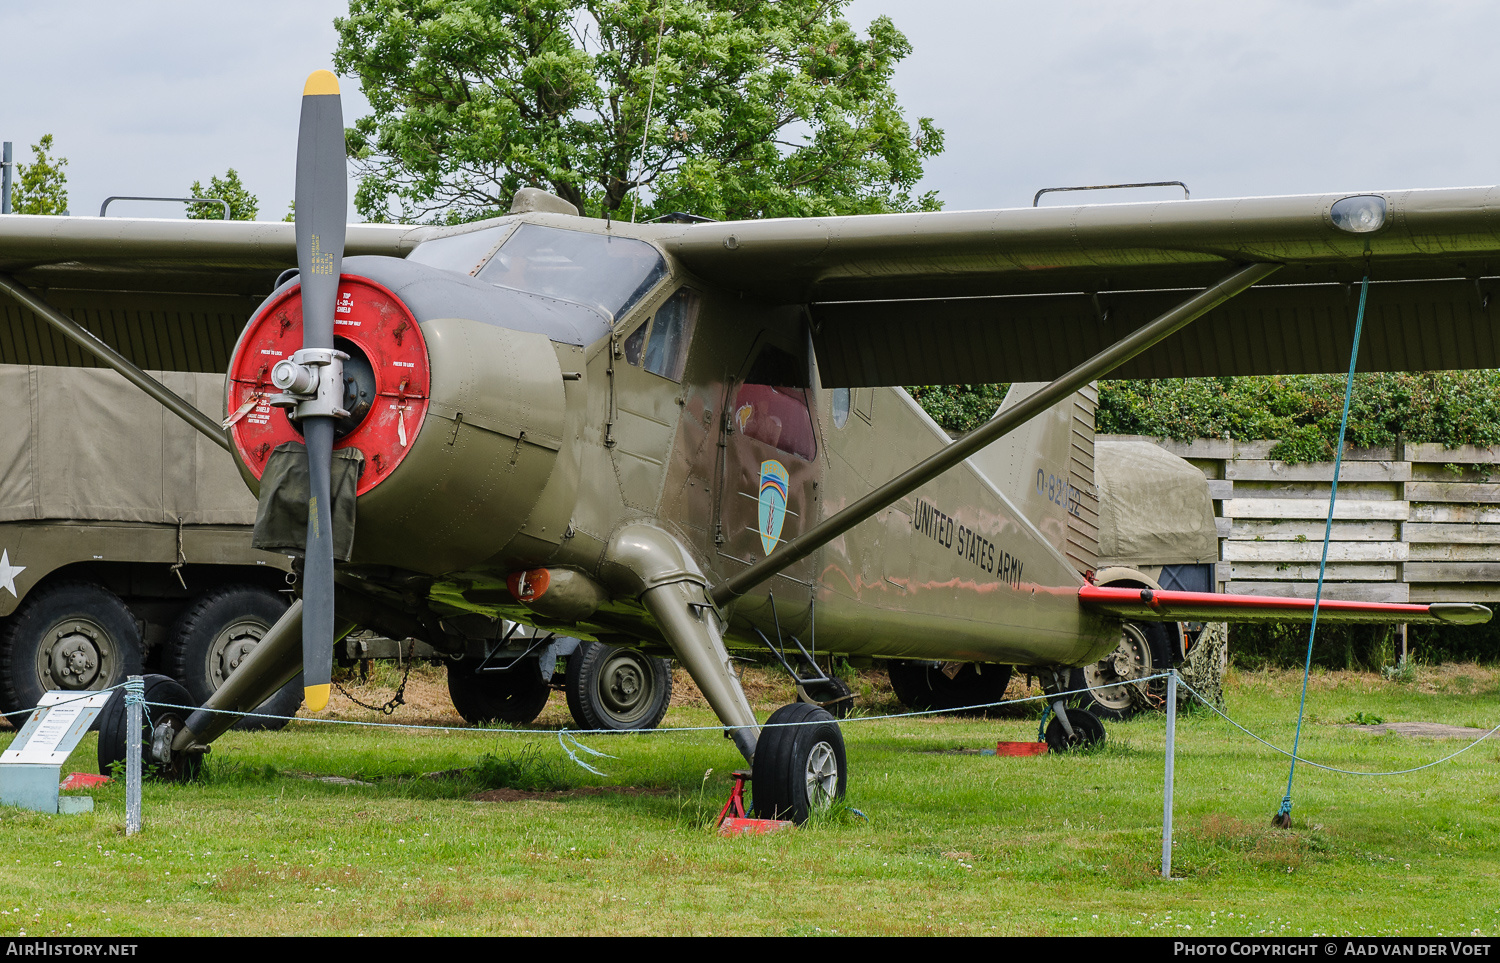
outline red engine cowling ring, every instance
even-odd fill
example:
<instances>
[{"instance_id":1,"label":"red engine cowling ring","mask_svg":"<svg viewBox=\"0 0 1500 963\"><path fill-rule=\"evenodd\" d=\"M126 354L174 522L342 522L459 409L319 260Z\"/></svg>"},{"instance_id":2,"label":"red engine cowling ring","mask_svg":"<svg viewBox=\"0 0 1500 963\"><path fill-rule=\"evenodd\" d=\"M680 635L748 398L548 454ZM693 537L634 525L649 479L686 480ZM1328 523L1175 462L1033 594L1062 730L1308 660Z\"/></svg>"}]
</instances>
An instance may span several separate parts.
<instances>
[{"instance_id":1,"label":"red engine cowling ring","mask_svg":"<svg viewBox=\"0 0 1500 963\"><path fill-rule=\"evenodd\" d=\"M364 277L341 275L335 318L335 336L355 344L367 357L374 372L376 398L368 415L354 429L336 441L335 448L357 447L365 456L365 467L356 491L361 495L386 478L407 454L425 418L430 396L430 366L426 344L415 318L403 303L385 287ZM284 442L302 440L283 409L270 407L269 398L278 392L270 382L271 367L303 346L300 287L293 285L265 305L243 333L230 366L228 410L235 419L229 430L240 457L257 480L263 473L269 453Z\"/></svg>"}]
</instances>

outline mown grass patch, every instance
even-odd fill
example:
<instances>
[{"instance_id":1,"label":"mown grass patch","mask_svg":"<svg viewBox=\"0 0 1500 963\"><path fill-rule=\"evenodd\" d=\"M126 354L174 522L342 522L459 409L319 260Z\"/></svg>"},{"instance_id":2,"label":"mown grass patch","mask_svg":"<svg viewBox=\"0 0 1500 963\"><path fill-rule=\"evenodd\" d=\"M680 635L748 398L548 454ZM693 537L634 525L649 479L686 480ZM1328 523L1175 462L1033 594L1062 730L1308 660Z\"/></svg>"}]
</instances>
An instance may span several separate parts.
<instances>
[{"instance_id":1,"label":"mown grass patch","mask_svg":"<svg viewBox=\"0 0 1500 963\"><path fill-rule=\"evenodd\" d=\"M607 777L574 766L550 729L514 734L482 729L404 732L295 723L282 733L231 733L215 746L201 783L146 787L145 833L123 836L123 786L100 787L94 814L56 818L0 807L0 935L94 934L818 934L1462 934L1500 931L1496 859L1499 746L1487 743L1438 768L1399 777L1357 777L1298 766L1292 830L1273 830L1268 823L1286 788L1286 759L1209 713L1185 714L1178 723L1174 881L1159 878L1164 719L1151 717L1110 725L1106 749L1086 755L1009 758L955 752L1035 737L1035 718L871 720L845 724L851 771L847 806L791 833L726 840L708 832L740 763L706 708L685 701L669 713L667 725L709 727L697 732L581 737L613 758L585 757ZM1371 673L1321 673L1312 680L1303 753L1320 763L1368 771L1419 766L1462 745L1444 740L1373 735L1344 723L1356 714L1461 725L1498 721L1491 670L1470 666L1402 683ZM1230 714L1276 745L1291 745L1300 674L1236 671L1226 679ZM87 768L93 741L85 740L73 768Z\"/></svg>"}]
</instances>

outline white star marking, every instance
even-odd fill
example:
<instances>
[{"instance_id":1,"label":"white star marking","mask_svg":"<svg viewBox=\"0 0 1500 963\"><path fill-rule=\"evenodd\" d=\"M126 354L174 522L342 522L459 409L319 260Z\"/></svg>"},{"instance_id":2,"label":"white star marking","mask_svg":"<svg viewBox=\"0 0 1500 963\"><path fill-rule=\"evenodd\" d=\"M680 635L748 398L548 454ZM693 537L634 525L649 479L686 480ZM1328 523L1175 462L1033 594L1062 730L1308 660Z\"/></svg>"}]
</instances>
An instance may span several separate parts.
<instances>
[{"instance_id":1,"label":"white star marking","mask_svg":"<svg viewBox=\"0 0 1500 963\"><path fill-rule=\"evenodd\" d=\"M25 570L26 566L11 566L8 557L8 550L0 551L0 586L9 591L15 597L19 597L15 585L15 576Z\"/></svg>"}]
</instances>

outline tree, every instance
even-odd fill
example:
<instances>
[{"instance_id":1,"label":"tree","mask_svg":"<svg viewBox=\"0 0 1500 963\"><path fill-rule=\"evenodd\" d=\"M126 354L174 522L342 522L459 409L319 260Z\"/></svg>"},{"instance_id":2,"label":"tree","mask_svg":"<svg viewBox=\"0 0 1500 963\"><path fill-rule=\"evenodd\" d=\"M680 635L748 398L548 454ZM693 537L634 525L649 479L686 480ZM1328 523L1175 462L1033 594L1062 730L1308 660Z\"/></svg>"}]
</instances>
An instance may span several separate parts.
<instances>
[{"instance_id":1,"label":"tree","mask_svg":"<svg viewBox=\"0 0 1500 963\"><path fill-rule=\"evenodd\" d=\"M888 18L880 17L862 38L841 16L846 0L351 0L349 17L334 21L340 39L334 62L339 72L358 76L374 111L348 130L348 143L361 177L355 205L367 218L458 222L505 212L516 189L531 185L551 190L588 214L647 218L679 209L717 218L827 215L939 209L934 192L912 197L925 159L941 152L944 134L927 117L910 127L889 84L894 67L912 48Z\"/></svg>"},{"instance_id":2,"label":"tree","mask_svg":"<svg viewBox=\"0 0 1500 963\"><path fill-rule=\"evenodd\" d=\"M69 206L64 169L68 163L66 158L51 158L50 153L53 149L53 135L49 133L42 136L38 144L32 145L33 163L26 165L17 164L17 178L14 190L12 211L21 214L59 215L66 214Z\"/></svg>"},{"instance_id":3,"label":"tree","mask_svg":"<svg viewBox=\"0 0 1500 963\"><path fill-rule=\"evenodd\" d=\"M236 170L230 167L222 179L216 176L211 177L208 188L204 188L196 179L190 189L190 197L221 199L229 203L230 219L255 221L258 211L258 198L244 187ZM187 217L191 219L224 219L224 210L219 204L194 204L188 206Z\"/></svg>"}]
</instances>

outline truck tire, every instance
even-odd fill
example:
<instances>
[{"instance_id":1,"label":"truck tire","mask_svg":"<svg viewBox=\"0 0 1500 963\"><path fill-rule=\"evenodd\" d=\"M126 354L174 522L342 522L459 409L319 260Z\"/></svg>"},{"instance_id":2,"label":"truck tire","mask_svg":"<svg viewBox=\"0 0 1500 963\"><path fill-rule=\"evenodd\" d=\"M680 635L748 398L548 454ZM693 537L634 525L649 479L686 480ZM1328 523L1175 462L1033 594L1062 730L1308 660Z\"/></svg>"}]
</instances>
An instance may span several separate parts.
<instances>
[{"instance_id":1,"label":"truck tire","mask_svg":"<svg viewBox=\"0 0 1500 963\"><path fill-rule=\"evenodd\" d=\"M1092 689L1076 698L1077 704L1101 719L1125 720L1139 713L1143 705L1164 706L1165 682L1159 678L1149 683L1132 681L1164 671L1172 666L1171 630L1168 623L1132 622L1122 624L1122 641L1114 652L1096 663L1071 670L1069 687L1073 689Z\"/></svg>"},{"instance_id":2,"label":"truck tire","mask_svg":"<svg viewBox=\"0 0 1500 963\"><path fill-rule=\"evenodd\" d=\"M35 589L8 622L0 636L0 711L10 712L34 707L47 690L100 690L122 683L128 675L142 673L142 646L136 619L115 594L92 582L68 580ZM16 728L25 723L25 716L12 717Z\"/></svg>"},{"instance_id":3,"label":"truck tire","mask_svg":"<svg viewBox=\"0 0 1500 963\"><path fill-rule=\"evenodd\" d=\"M972 708L1003 700L1012 672L1012 667L1006 665L965 663L951 679L943 670L939 662L904 660L888 660L885 664L894 693L903 705L915 711L951 711L955 714L982 716L988 714L988 708Z\"/></svg>"},{"instance_id":4,"label":"truck tire","mask_svg":"<svg viewBox=\"0 0 1500 963\"><path fill-rule=\"evenodd\" d=\"M578 650L568 657L565 688L566 699L575 724L582 729L624 731L656 729L668 710L672 689L671 665L668 660L647 655L634 649L580 639Z\"/></svg>"},{"instance_id":5,"label":"truck tire","mask_svg":"<svg viewBox=\"0 0 1500 963\"><path fill-rule=\"evenodd\" d=\"M508 671L479 673L475 670L485 663L483 659L471 657L447 663L447 678L449 693L456 710L470 724L479 725L501 722L527 725L538 717L552 692L549 683L542 678L535 658L523 659Z\"/></svg>"},{"instance_id":6,"label":"truck tire","mask_svg":"<svg viewBox=\"0 0 1500 963\"><path fill-rule=\"evenodd\" d=\"M287 609L288 603L277 593L261 587L241 584L218 587L203 594L185 609L175 623L163 650L162 664L167 673L185 687L195 705L204 704ZM294 716L302 700L301 674L255 709L260 713L284 717ZM287 724L286 719L246 717L235 723L236 730L278 730Z\"/></svg>"}]
</instances>

